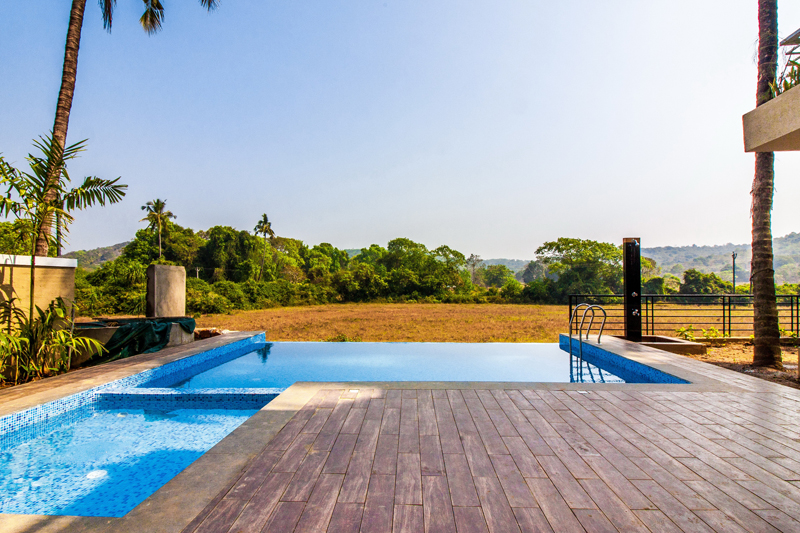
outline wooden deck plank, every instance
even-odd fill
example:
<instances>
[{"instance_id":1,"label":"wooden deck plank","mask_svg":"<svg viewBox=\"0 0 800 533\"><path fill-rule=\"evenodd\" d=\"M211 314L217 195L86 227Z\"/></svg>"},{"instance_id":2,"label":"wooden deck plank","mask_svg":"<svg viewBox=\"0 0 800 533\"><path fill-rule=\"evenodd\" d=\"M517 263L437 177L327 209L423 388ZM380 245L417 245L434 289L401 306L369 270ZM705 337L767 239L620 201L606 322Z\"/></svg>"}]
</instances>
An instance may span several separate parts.
<instances>
[{"instance_id":1,"label":"wooden deck plank","mask_svg":"<svg viewBox=\"0 0 800 533\"><path fill-rule=\"evenodd\" d=\"M398 435L388 434L380 434L372 467L373 474L386 475L394 475L396 471L398 447Z\"/></svg>"},{"instance_id":2,"label":"wooden deck plank","mask_svg":"<svg viewBox=\"0 0 800 533\"><path fill-rule=\"evenodd\" d=\"M307 503L296 527L295 533L315 533L327 530L336 502L343 479L345 475L339 474L321 474L319 479Z\"/></svg>"},{"instance_id":3,"label":"wooden deck plank","mask_svg":"<svg viewBox=\"0 0 800 533\"><path fill-rule=\"evenodd\" d=\"M423 509L422 505L395 505L393 519L393 533L420 533L424 531Z\"/></svg>"},{"instance_id":4,"label":"wooden deck plank","mask_svg":"<svg viewBox=\"0 0 800 533\"><path fill-rule=\"evenodd\" d=\"M549 533L553 531L544 514L540 508L512 508L519 527L522 533Z\"/></svg>"},{"instance_id":5,"label":"wooden deck plank","mask_svg":"<svg viewBox=\"0 0 800 533\"><path fill-rule=\"evenodd\" d=\"M351 408L345 421L340 431L342 433L355 434L357 435L365 418L367 410L366 408Z\"/></svg>"},{"instance_id":6,"label":"wooden deck plank","mask_svg":"<svg viewBox=\"0 0 800 533\"><path fill-rule=\"evenodd\" d=\"M328 458L329 452L323 451L311 451L304 459L282 497L280 501L307 501L310 496L325 463Z\"/></svg>"},{"instance_id":7,"label":"wooden deck plank","mask_svg":"<svg viewBox=\"0 0 800 533\"><path fill-rule=\"evenodd\" d=\"M463 449L461 443L458 431L449 402L446 398L439 398L434 395L434 402L437 427L439 433L441 445L444 453L463 453ZM445 393L445 391L434 391L434 393Z\"/></svg>"},{"instance_id":8,"label":"wooden deck plank","mask_svg":"<svg viewBox=\"0 0 800 533\"><path fill-rule=\"evenodd\" d=\"M366 498L362 519L360 531L364 533L380 533L391 531L393 516L394 499L395 475L387 475L373 474L370 479L369 487Z\"/></svg>"},{"instance_id":9,"label":"wooden deck plank","mask_svg":"<svg viewBox=\"0 0 800 533\"><path fill-rule=\"evenodd\" d=\"M759 516L748 509L709 482L704 480L702 481L687 481L686 483L699 494L718 509L730 517L746 530L755 532L766 533L773 533L777 530ZM699 515L705 511L695 511Z\"/></svg>"},{"instance_id":10,"label":"wooden deck plank","mask_svg":"<svg viewBox=\"0 0 800 533\"><path fill-rule=\"evenodd\" d=\"M231 489L225 496L225 498L235 498L249 500L258 489L264 481L266 476L271 470L281 457L283 452L278 450L265 450L249 465Z\"/></svg>"},{"instance_id":11,"label":"wooden deck plank","mask_svg":"<svg viewBox=\"0 0 800 533\"><path fill-rule=\"evenodd\" d=\"M662 512L658 510L636 510L634 512L638 518L642 521L649 530L654 533L681 533L685 531L681 529Z\"/></svg>"},{"instance_id":12,"label":"wooden deck plank","mask_svg":"<svg viewBox=\"0 0 800 533\"><path fill-rule=\"evenodd\" d=\"M478 506L480 503L475 488L473 478L471 474L466 456L462 454L445 454L444 459L449 487L452 503L455 506Z\"/></svg>"},{"instance_id":13,"label":"wooden deck plank","mask_svg":"<svg viewBox=\"0 0 800 533\"><path fill-rule=\"evenodd\" d=\"M420 435L420 462L422 475L441 475L445 474L444 466L444 462L442 450L438 435Z\"/></svg>"},{"instance_id":14,"label":"wooden deck plank","mask_svg":"<svg viewBox=\"0 0 800 533\"><path fill-rule=\"evenodd\" d=\"M539 507L529 488L525 482L522 475L516 465L513 458L509 455L495 455L490 457L496 473L509 504L512 507Z\"/></svg>"},{"instance_id":15,"label":"wooden deck plank","mask_svg":"<svg viewBox=\"0 0 800 533\"><path fill-rule=\"evenodd\" d=\"M295 472L300 465L312 446L317 437L317 433L300 433L285 452L282 457L273 468L273 472Z\"/></svg>"},{"instance_id":16,"label":"wooden deck plank","mask_svg":"<svg viewBox=\"0 0 800 533\"><path fill-rule=\"evenodd\" d=\"M420 458L419 454L404 453L399 453L397 460L397 471L395 493L395 505L422 505L422 482L420 466Z\"/></svg>"},{"instance_id":17,"label":"wooden deck plank","mask_svg":"<svg viewBox=\"0 0 800 533\"><path fill-rule=\"evenodd\" d=\"M358 451L353 453L342 487L340 491L339 502L344 503L356 503L363 504L365 501L373 464L374 452L368 451Z\"/></svg>"},{"instance_id":18,"label":"wooden deck plank","mask_svg":"<svg viewBox=\"0 0 800 533\"><path fill-rule=\"evenodd\" d=\"M538 459L548 476L558 489L570 508L575 509L596 509L597 507L587 493L569 471L557 457L549 456L543 456Z\"/></svg>"},{"instance_id":19,"label":"wooden deck plank","mask_svg":"<svg viewBox=\"0 0 800 533\"><path fill-rule=\"evenodd\" d=\"M360 389L354 401L351 409L367 409L369 405L370 400L372 396L372 389Z\"/></svg>"},{"instance_id":20,"label":"wooden deck plank","mask_svg":"<svg viewBox=\"0 0 800 533\"><path fill-rule=\"evenodd\" d=\"M240 499L223 499L211 512L195 531L198 533L215 533L219 531L227 531L236 520L244 508L247 502Z\"/></svg>"},{"instance_id":21,"label":"wooden deck plank","mask_svg":"<svg viewBox=\"0 0 800 533\"><path fill-rule=\"evenodd\" d=\"M600 477L614 492L630 509L655 509L652 503L624 476L603 456L584 458Z\"/></svg>"},{"instance_id":22,"label":"wooden deck plank","mask_svg":"<svg viewBox=\"0 0 800 533\"><path fill-rule=\"evenodd\" d=\"M299 520L305 506L305 502L279 502L263 530L263 533L285 533L294 530Z\"/></svg>"},{"instance_id":23,"label":"wooden deck plank","mask_svg":"<svg viewBox=\"0 0 800 533\"><path fill-rule=\"evenodd\" d=\"M480 477L474 478L475 485L487 525L490 533L515 533L520 531L512 510L498 479L493 476L489 477Z\"/></svg>"},{"instance_id":24,"label":"wooden deck plank","mask_svg":"<svg viewBox=\"0 0 800 533\"><path fill-rule=\"evenodd\" d=\"M323 473L330 474L342 474L346 473L354 449L357 441L357 435L351 434L340 433L336 440L324 466Z\"/></svg>"},{"instance_id":25,"label":"wooden deck plank","mask_svg":"<svg viewBox=\"0 0 800 533\"><path fill-rule=\"evenodd\" d=\"M249 502L232 526L231 531L259 531L264 527L278 503L281 496L292 478L292 473L274 473L268 475L259 489L249 501Z\"/></svg>"},{"instance_id":26,"label":"wooden deck plank","mask_svg":"<svg viewBox=\"0 0 800 533\"><path fill-rule=\"evenodd\" d=\"M358 533L360 529L363 512L363 504L353 503L345 503L337 502L335 506L328 526L327 531L331 533Z\"/></svg>"},{"instance_id":27,"label":"wooden deck plank","mask_svg":"<svg viewBox=\"0 0 800 533\"><path fill-rule=\"evenodd\" d=\"M651 501L679 527L686 532L711 533L711 529L691 510L688 508L673 495L655 481L651 480L637 480L633 482ZM717 510L709 504L702 510Z\"/></svg>"},{"instance_id":28,"label":"wooden deck plank","mask_svg":"<svg viewBox=\"0 0 800 533\"><path fill-rule=\"evenodd\" d=\"M532 478L527 478L526 482L532 490L539 505L553 530L560 533L583 533L585 530L580 523L558 490L550 479Z\"/></svg>"},{"instance_id":29,"label":"wooden deck plank","mask_svg":"<svg viewBox=\"0 0 800 533\"><path fill-rule=\"evenodd\" d=\"M601 511L597 510L579 509L575 509L573 512L588 533L615 533L619 531L608 519Z\"/></svg>"},{"instance_id":30,"label":"wooden deck plank","mask_svg":"<svg viewBox=\"0 0 800 533\"><path fill-rule=\"evenodd\" d=\"M432 533L456 533L455 523L448 484L446 476L423 476L423 500L425 531Z\"/></svg>"},{"instance_id":31,"label":"wooden deck plank","mask_svg":"<svg viewBox=\"0 0 800 533\"><path fill-rule=\"evenodd\" d=\"M400 435L398 447L399 453L420 453L420 441L419 424L417 410L417 399L404 399L400 414Z\"/></svg>"},{"instance_id":32,"label":"wooden deck plank","mask_svg":"<svg viewBox=\"0 0 800 533\"><path fill-rule=\"evenodd\" d=\"M458 533L488 533L488 528L484 517L480 507L454 507L453 510L455 518L456 529Z\"/></svg>"},{"instance_id":33,"label":"wooden deck plank","mask_svg":"<svg viewBox=\"0 0 800 533\"><path fill-rule=\"evenodd\" d=\"M581 479L580 483L595 503L615 526L621 531L632 532L636 531L644 533L648 533L647 529L633 512L606 484L602 479Z\"/></svg>"},{"instance_id":34,"label":"wooden deck plank","mask_svg":"<svg viewBox=\"0 0 800 533\"><path fill-rule=\"evenodd\" d=\"M504 437L503 439L505 444L523 477L546 477L546 474L534 456L521 437Z\"/></svg>"}]
</instances>

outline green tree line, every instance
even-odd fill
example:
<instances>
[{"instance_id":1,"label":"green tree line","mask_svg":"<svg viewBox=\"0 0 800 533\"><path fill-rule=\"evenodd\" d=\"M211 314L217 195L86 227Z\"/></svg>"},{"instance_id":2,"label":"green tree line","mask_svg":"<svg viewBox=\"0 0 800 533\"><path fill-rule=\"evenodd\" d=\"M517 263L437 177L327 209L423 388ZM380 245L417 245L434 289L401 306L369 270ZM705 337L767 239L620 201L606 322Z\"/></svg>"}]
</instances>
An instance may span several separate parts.
<instances>
[{"instance_id":1,"label":"green tree line","mask_svg":"<svg viewBox=\"0 0 800 533\"><path fill-rule=\"evenodd\" d=\"M309 246L299 240L276 235L265 215L254 232L219 225L200 232L167 220L162 223L160 248L156 224L138 231L119 257L90 272L79 268L76 277L76 301L83 315L143 314L144 310L147 265L154 263L181 265L187 268L187 311L193 314L227 313L234 310L345 302L508 303L566 304L570 294L620 294L622 287L622 251L617 245L589 240L564 238L542 244L536 251L536 259L516 274L504 265L483 265L478 256L469 257L444 245L434 249L406 238L393 239L385 247L374 244L352 256L328 243ZM661 272L654 260L643 258L644 294L694 294L731 293L732 285L718 276L688 269L682 279ZM0 224L0 245L13 229L12 224ZM797 286L787 284L778 288L779 293L797 294ZM740 283L736 292L747 292L749 286Z\"/></svg>"}]
</instances>

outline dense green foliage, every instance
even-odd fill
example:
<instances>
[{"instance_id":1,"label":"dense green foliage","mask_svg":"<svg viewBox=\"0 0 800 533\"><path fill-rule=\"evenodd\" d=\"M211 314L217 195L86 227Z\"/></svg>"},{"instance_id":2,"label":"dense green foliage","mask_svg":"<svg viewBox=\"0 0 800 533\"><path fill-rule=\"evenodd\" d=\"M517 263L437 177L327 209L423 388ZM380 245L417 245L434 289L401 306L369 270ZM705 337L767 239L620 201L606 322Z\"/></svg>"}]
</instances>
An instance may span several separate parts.
<instances>
[{"instance_id":1,"label":"dense green foliage","mask_svg":"<svg viewBox=\"0 0 800 533\"><path fill-rule=\"evenodd\" d=\"M162 262L187 267L187 311L195 314L226 313L233 310L343 302L382 301L387 302L518 303L565 304L570 294L618 294L622 287L622 254L620 248L612 244L586 240L563 238L544 244L536 250L536 258L515 274L506 264L485 264L475 255L468 260L462 253L445 246L432 249L405 238L393 239L385 247L375 244L357 251L338 249L327 242L311 247L299 240L276 236L265 214L253 233L219 225L198 233L168 220L162 230ZM140 230L117 259L92 272L78 271L76 291L80 305L86 314L140 314L144 307L146 265L159 261L157 234L153 229ZM643 292L649 294L730 292L730 284L715 275L689 269L683 281L669 274L662 274L655 261L643 257ZM736 288L741 291L747 287L743 284Z\"/></svg>"}]
</instances>

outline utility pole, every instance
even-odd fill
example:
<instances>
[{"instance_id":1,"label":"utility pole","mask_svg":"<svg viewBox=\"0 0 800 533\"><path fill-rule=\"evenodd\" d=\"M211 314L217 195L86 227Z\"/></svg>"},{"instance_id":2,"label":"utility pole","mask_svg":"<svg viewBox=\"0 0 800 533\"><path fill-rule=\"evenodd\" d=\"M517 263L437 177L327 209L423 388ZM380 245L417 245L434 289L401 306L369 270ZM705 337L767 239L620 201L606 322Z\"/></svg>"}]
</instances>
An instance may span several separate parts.
<instances>
[{"instance_id":1,"label":"utility pole","mask_svg":"<svg viewBox=\"0 0 800 533\"><path fill-rule=\"evenodd\" d=\"M733 291L734 296L736 293L736 282L735 273L736 259L737 255L736 251L733 251L731 255L732 257L732 269Z\"/></svg>"}]
</instances>

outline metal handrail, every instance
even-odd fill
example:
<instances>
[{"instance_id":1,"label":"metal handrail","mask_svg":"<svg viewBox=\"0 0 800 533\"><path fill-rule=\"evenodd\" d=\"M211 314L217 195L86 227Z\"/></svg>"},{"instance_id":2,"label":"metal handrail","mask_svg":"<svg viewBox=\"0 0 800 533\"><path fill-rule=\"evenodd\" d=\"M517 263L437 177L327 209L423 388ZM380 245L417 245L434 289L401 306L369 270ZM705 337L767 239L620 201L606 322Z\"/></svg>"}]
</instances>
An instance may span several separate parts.
<instances>
[{"instance_id":1,"label":"metal handrail","mask_svg":"<svg viewBox=\"0 0 800 533\"><path fill-rule=\"evenodd\" d=\"M569 321L569 328L568 332L569 336L569 353L572 357L572 327L574 319L579 309L584 306L588 307L593 304L582 303L577 305L573 310L572 314ZM580 335L580 329L579 332L579 346L581 338Z\"/></svg>"},{"instance_id":2,"label":"metal handrail","mask_svg":"<svg viewBox=\"0 0 800 533\"><path fill-rule=\"evenodd\" d=\"M595 316L595 309L599 309L604 315L599 331L598 338L598 344L600 344L602 335L607 318L607 314L605 310L602 306L595 304L581 303L575 307L569 322L569 350L570 358L572 355L572 325L579 309L585 306L578 329L579 343L579 352L580 364L582 365L583 360L582 353L583 339L582 335L586 314L590 311L592 312L589 324L586 333L586 339L588 339Z\"/></svg>"},{"instance_id":3,"label":"metal handrail","mask_svg":"<svg viewBox=\"0 0 800 533\"><path fill-rule=\"evenodd\" d=\"M592 314L589 325L586 331L587 337L587 341L594 319L594 310L598 309L602 312L604 316L600 328L598 336L598 344L602 343L601 342L601 338L606 321L608 316L604 308L597 304L592 304L585 310L582 318L581 325L581 330L582 328L583 320L587 312L591 309Z\"/></svg>"}]
</instances>

